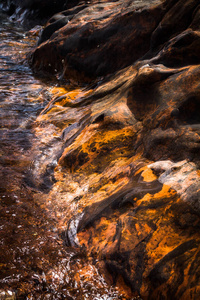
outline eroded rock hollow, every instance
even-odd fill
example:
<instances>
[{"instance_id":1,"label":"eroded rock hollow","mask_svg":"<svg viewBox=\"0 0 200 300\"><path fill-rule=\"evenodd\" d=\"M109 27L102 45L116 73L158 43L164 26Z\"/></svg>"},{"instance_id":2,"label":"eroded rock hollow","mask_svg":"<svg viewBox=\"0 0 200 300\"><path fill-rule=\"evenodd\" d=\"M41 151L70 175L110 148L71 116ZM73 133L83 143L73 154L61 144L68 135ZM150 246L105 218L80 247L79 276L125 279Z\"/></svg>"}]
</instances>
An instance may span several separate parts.
<instances>
[{"instance_id":1,"label":"eroded rock hollow","mask_svg":"<svg viewBox=\"0 0 200 300\"><path fill-rule=\"evenodd\" d=\"M116 285L131 297L139 296L143 299L200 299L200 237L199 232L200 216L200 9L199 0L107 1L62 1L64 10L51 17L42 31L37 45L28 58L32 68L36 74L48 76L62 82L63 88L57 90L55 96L37 118L36 133L41 139L52 141L52 150L45 158L38 153L37 160L43 168L35 169L35 186L45 174L51 184L49 191L49 198L52 202L58 196L62 208L58 217L66 245L81 248L93 257L95 263L110 283Z\"/></svg>"}]
</instances>

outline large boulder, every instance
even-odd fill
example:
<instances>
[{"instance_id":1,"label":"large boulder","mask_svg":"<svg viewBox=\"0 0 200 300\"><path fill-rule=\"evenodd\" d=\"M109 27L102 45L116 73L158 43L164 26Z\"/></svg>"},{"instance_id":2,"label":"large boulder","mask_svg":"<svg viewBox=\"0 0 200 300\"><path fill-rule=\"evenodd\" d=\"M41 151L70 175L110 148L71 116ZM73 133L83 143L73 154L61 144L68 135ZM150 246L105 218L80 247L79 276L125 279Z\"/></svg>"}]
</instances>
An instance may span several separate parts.
<instances>
[{"instance_id":1,"label":"large boulder","mask_svg":"<svg viewBox=\"0 0 200 300\"><path fill-rule=\"evenodd\" d=\"M199 0L144 1L124 1L103 3L81 5L64 11L52 17L41 34L38 44L31 54L30 63L34 71L40 74L47 74L70 81L74 84L90 84L76 90L63 92L53 98L37 119L37 134L46 141L46 132L50 132L49 137L53 149L45 160L44 153L48 153L44 142L44 149L40 149L42 155L36 158L37 163L43 163L43 173L36 175L42 179L52 165L54 177L53 187L49 194L49 202L53 202L58 198L60 224L66 228L63 234L66 244L73 247L79 247L91 255L96 266L103 271L108 281L127 291L129 299L140 295L143 299L199 299L200 295L199 243L200 205L200 54Z\"/></svg>"},{"instance_id":2,"label":"large boulder","mask_svg":"<svg viewBox=\"0 0 200 300\"><path fill-rule=\"evenodd\" d=\"M198 51L199 47L199 33L195 31L198 23L198 0L187 0L183 5L182 1L172 1L168 3L161 1L139 1L123 1L119 0L114 2L99 1L100 3L93 5L83 4L78 7L60 13L51 18L44 29L41 35L38 46L32 54L31 64L35 72L49 73L60 78L72 78L79 82L83 82L115 72L127 66L144 57L149 59L154 57L154 61L162 63L168 66L180 66L198 63L199 59ZM159 58L155 57L159 52ZM187 63L185 59L187 56Z\"/></svg>"},{"instance_id":3,"label":"large boulder","mask_svg":"<svg viewBox=\"0 0 200 300\"><path fill-rule=\"evenodd\" d=\"M83 4L77 12L77 8L65 11L54 17L48 22L41 36L38 46L32 54L31 64L35 72L50 73L61 78L73 78L74 80L83 82L115 72L133 63L149 51L150 47L152 33L156 29L164 14L165 9L160 1L143 1L139 5L137 1L124 1L120 0L112 2L99 1L100 3L86 7Z\"/></svg>"}]
</instances>

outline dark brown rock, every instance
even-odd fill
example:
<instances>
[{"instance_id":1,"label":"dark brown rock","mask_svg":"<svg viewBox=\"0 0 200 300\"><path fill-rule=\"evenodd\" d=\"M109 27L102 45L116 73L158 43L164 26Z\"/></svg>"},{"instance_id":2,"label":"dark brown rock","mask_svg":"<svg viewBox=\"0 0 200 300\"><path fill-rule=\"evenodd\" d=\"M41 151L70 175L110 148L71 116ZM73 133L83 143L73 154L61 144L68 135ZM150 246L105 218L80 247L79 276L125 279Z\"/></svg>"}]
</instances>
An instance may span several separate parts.
<instances>
[{"instance_id":1,"label":"dark brown rock","mask_svg":"<svg viewBox=\"0 0 200 300\"><path fill-rule=\"evenodd\" d=\"M35 72L47 72L64 77L84 81L90 78L94 78L112 73L133 63L144 55L149 50L151 35L154 30L157 26L164 12L162 5L159 1L154 1L151 5L146 1L142 1L139 7L138 3L127 1L115 1L117 2L103 3L88 6L75 15L71 16L71 10L69 13L65 12L65 16L70 20L67 24L53 34L49 40L37 47L32 55L31 64ZM43 34L53 26L51 22L45 30ZM56 20L54 26L56 29Z\"/></svg>"},{"instance_id":2,"label":"dark brown rock","mask_svg":"<svg viewBox=\"0 0 200 300\"><path fill-rule=\"evenodd\" d=\"M184 1L180 0L179 1L175 0L176 1L170 1L170 4L173 4L164 16L158 26L153 33L151 42L152 48L158 47L158 46L163 44L173 37L177 35L188 28L190 25L193 19L193 15L195 11L199 4L198 0L188 0Z\"/></svg>"}]
</instances>

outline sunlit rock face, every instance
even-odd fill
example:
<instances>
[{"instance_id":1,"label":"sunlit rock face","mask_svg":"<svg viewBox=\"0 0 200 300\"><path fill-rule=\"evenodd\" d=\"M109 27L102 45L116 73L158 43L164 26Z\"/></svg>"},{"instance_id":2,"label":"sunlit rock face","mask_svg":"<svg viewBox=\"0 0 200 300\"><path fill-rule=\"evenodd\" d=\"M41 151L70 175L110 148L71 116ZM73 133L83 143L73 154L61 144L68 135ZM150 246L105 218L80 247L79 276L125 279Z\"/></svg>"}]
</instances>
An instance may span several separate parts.
<instances>
[{"instance_id":1,"label":"sunlit rock face","mask_svg":"<svg viewBox=\"0 0 200 300\"><path fill-rule=\"evenodd\" d=\"M171 1L116 1L112 2L100 1L94 5L74 7L51 18L41 34L38 44L31 55L30 62L34 71L43 74L49 74L83 86L69 90L69 86L56 91L55 96L39 116L35 125L35 134L43 141L41 150L35 149L37 163L33 167L36 188L40 188L41 178L49 181L49 211L56 210L56 216L67 246L79 247L87 251L110 284L114 284L127 293L128 298L140 296L144 299L200 299L200 263L199 259L200 241L199 229L200 193L200 54L199 0Z\"/></svg>"},{"instance_id":2,"label":"sunlit rock face","mask_svg":"<svg viewBox=\"0 0 200 300\"><path fill-rule=\"evenodd\" d=\"M200 181L199 172L196 167L194 163L192 163L185 161L181 161L177 163L173 163L170 161L159 161L148 166L154 171L160 173L160 175L158 179L161 183L166 184L173 188L180 196L183 200L190 203L193 207L195 209L199 212L200 208Z\"/></svg>"}]
</instances>

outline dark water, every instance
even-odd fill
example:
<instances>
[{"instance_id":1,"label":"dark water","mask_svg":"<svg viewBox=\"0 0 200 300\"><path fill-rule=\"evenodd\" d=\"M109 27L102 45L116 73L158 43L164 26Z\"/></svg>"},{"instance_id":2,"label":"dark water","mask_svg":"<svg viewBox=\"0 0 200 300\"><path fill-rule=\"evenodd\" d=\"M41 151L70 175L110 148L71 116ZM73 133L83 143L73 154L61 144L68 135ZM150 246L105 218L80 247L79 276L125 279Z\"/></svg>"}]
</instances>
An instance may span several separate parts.
<instances>
[{"instance_id":1,"label":"dark water","mask_svg":"<svg viewBox=\"0 0 200 300\"><path fill-rule=\"evenodd\" d=\"M26 56L30 49L36 42L36 29L27 32L16 23L12 22L5 16L1 14L0 35L0 104L1 108L0 115L0 174L1 178L0 187L0 299L106 299L122 299L116 289L109 287L90 259L85 253L79 250L70 249L63 245L63 242L58 233L56 220L49 211L45 210L46 191L38 190L28 183L33 181L34 174L30 172L33 159L33 152L34 144L39 145L40 141L34 131L34 122L41 111L51 99L52 83L44 82L35 78L26 62Z\"/></svg>"}]
</instances>

